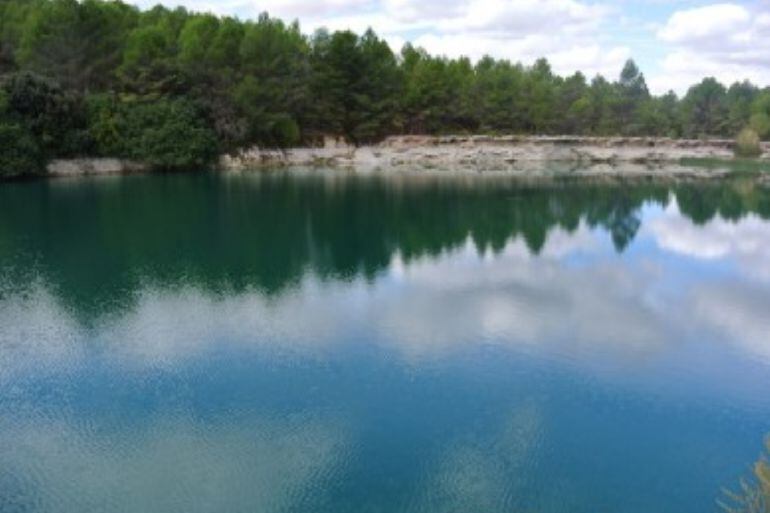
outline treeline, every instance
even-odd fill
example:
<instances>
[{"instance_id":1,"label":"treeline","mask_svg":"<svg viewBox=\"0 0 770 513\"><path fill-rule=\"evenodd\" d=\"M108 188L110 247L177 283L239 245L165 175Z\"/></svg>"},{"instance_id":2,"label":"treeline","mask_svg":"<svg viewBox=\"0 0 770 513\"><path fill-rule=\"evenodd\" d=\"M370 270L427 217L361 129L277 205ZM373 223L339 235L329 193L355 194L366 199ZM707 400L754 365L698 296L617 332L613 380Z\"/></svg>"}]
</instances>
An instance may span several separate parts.
<instances>
[{"instance_id":1,"label":"treeline","mask_svg":"<svg viewBox=\"0 0 770 513\"><path fill-rule=\"evenodd\" d=\"M486 57L478 62L434 56L407 44L398 55L371 30L360 36L349 31L302 33L297 23L287 24L266 14L250 22L158 6L146 12L114 0L0 0L0 174L36 173L50 157L111 156L141 160L158 168L181 168L205 165L221 153L253 145L280 148L319 142L325 134L344 138L355 145L373 142L391 134L412 133L487 132L539 134L646 135L679 137L734 136L747 125L763 138L770 138L770 91L742 81L727 88L711 77L692 87L681 100L673 93L651 96L641 71L629 60L615 82L599 76L590 79L579 73L566 77L557 76L544 58L529 66Z\"/></svg>"}]
</instances>

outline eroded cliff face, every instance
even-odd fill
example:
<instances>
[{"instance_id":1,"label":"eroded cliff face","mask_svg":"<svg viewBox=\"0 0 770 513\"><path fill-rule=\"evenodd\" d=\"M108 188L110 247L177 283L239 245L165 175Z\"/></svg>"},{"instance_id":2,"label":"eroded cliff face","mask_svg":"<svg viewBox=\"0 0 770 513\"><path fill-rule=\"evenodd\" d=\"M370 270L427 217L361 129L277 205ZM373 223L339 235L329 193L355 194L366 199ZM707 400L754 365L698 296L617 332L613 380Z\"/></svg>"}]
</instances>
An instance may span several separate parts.
<instances>
[{"instance_id":1,"label":"eroded cliff face","mask_svg":"<svg viewBox=\"0 0 770 513\"><path fill-rule=\"evenodd\" d=\"M474 171L506 171L514 173L532 175L575 174L621 174L626 175L687 174L717 176L722 174L719 169L701 170L679 164L684 159L730 159L733 155L733 140L680 140L661 138L524 137L458 136L431 137L427 136L399 136L389 138L377 145L358 147L329 142L323 147L291 149L284 151L253 149L222 158L221 164L224 169L235 170L269 166L328 166L370 170L438 168L463 169ZM762 158L770 161L770 144L764 142Z\"/></svg>"}]
</instances>

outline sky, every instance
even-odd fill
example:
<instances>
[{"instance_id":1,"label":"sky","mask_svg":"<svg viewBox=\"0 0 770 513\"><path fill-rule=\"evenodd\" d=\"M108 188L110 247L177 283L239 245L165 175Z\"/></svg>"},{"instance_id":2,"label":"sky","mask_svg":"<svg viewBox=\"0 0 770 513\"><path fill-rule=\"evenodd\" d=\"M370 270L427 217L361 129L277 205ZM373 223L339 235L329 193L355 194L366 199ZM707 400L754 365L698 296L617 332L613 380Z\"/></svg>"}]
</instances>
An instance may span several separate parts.
<instances>
[{"instance_id":1,"label":"sky","mask_svg":"<svg viewBox=\"0 0 770 513\"><path fill-rule=\"evenodd\" d=\"M617 77L626 59L633 58L644 73L651 91L659 95L671 89L681 94L704 77L713 76L726 84L747 79L759 85L770 85L770 0L752 0L728 2L679 0L312 0L133 0L135 4L145 9L159 3L169 6L183 5L192 10L235 16L241 19L255 18L261 11L288 21L298 20L304 32L311 33L318 28L350 29L360 33L371 27L397 51L408 41L435 54L453 57L464 55L475 60L485 55L530 64L540 57L547 57L556 72L567 75L579 70L590 77L600 73L609 78Z\"/></svg>"}]
</instances>

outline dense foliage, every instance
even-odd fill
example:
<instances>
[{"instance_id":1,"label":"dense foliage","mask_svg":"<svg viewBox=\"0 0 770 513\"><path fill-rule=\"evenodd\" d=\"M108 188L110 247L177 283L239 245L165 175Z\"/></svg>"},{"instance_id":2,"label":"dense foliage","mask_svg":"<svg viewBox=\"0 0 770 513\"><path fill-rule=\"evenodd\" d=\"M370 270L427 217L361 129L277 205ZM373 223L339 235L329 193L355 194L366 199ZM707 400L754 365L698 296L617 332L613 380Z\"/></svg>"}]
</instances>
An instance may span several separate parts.
<instances>
[{"instance_id":1,"label":"dense foliage","mask_svg":"<svg viewBox=\"0 0 770 513\"><path fill-rule=\"evenodd\" d=\"M738 135L735 142L734 153L739 157L744 157L749 158L761 156L762 152L760 143L760 139L756 131L750 128L744 128Z\"/></svg>"},{"instance_id":2,"label":"dense foliage","mask_svg":"<svg viewBox=\"0 0 770 513\"><path fill-rule=\"evenodd\" d=\"M650 95L643 75L633 61L628 61L615 82L600 76L589 79L580 73L567 77L556 76L544 58L529 66L488 57L477 62L433 56L408 44L397 55L372 30L360 35L345 31L302 34L297 23L287 24L266 14L250 22L158 6L146 12L114 0L0 0L0 137L12 141L0 167L6 174L29 170L54 157L78 155L126 156L167 168L194 167L211 160L217 153L254 145L282 148L299 144L311 144L330 134L360 145L396 133L496 132L537 134L644 135L683 137L719 136L733 137L748 126L762 139L770 139L770 91L742 81L727 88L711 77L703 80L680 99L673 92L660 96ZM34 159L24 158L33 146L40 149Z\"/></svg>"},{"instance_id":3,"label":"dense foliage","mask_svg":"<svg viewBox=\"0 0 770 513\"><path fill-rule=\"evenodd\" d=\"M158 169L173 169L205 164L216 155L217 141L214 133L206 124L194 104L183 98L162 98L144 101L120 101L111 96L91 96L87 105L89 133L95 154L108 155L142 161Z\"/></svg>"}]
</instances>

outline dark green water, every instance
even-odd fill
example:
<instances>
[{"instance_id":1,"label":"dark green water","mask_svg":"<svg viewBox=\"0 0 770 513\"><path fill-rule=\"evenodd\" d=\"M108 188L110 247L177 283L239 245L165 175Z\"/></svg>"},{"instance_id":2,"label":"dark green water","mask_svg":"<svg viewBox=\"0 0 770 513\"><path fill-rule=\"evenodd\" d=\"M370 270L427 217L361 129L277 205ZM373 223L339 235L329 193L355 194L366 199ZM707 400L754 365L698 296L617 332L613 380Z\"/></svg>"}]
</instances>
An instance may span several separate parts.
<instances>
[{"instance_id":1,"label":"dark green water","mask_svg":"<svg viewBox=\"0 0 770 513\"><path fill-rule=\"evenodd\" d=\"M724 487L734 487L758 455L770 423L770 193L741 180L701 185L519 185L502 176L372 175L315 172L226 176L198 174L0 184L0 512L457 512L715 512Z\"/></svg>"}]
</instances>

